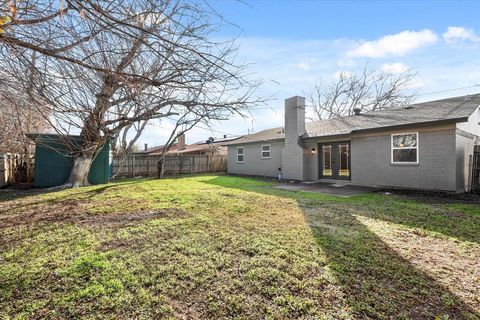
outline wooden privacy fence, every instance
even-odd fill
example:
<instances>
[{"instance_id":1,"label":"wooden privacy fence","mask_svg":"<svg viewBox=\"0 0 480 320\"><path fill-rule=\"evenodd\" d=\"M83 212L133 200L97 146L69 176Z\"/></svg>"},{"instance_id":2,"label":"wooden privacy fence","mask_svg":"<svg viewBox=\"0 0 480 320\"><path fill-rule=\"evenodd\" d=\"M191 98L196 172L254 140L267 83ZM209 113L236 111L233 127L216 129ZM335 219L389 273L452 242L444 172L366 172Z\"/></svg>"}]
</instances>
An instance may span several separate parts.
<instances>
[{"instance_id":1,"label":"wooden privacy fence","mask_svg":"<svg viewBox=\"0 0 480 320\"><path fill-rule=\"evenodd\" d=\"M193 173L220 172L226 172L227 168L226 155L167 155L164 163L166 175L171 175ZM114 176L130 177L139 176L158 176L158 164L161 159L161 155L139 155L130 155L122 162L121 158L113 157L112 164L112 171Z\"/></svg>"},{"instance_id":2,"label":"wooden privacy fence","mask_svg":"<svg viewBox=\"0 0 480 320\"><path fill-rule=\"evenodd\" d=\"M5 153L0 155L0 186L12 184L27 183L33 182L35 169L35 158L31 155L24 155Z\"/></svg>"}]
</instances>

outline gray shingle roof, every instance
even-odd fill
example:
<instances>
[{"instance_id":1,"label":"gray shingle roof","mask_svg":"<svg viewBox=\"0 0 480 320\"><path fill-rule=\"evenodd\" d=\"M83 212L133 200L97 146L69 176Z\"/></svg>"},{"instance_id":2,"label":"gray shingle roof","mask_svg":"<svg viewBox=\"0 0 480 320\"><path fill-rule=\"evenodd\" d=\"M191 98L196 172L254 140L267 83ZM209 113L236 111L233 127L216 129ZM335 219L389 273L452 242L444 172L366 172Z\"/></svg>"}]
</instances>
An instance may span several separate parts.
<instances>
[{"instance_id":1,"label":"gray shingle roof","mask_svg":"<svg viewBox=\"0 0 480 320\"><path fill-rule=\"evenodd\" d=\"M413 104L409 106L400 108L394 108L331 119L311 122L306 123L306 134L302 135L306 138L315 137L332 136L336 135L349 134L353 132L367 130L375 130L383 128L440 122L459 122L466 121L469 116L480 106L480 94L471 95ZM280 139L284 139L283 127L264 130L250 135L246 135L230 144L235 144Z\"/></svg>"},{"instance_id":2,"label":"gray shingle roof","mask_svg":"<svg viewBox=\"0 0 480 320\"><path fill-rule=\"evenodd\" d=\"M225 145L239 144L250 143L248 142L268 141L280 139L284 139L285 136L283 127L277 127L279 128L275 128L263 130L249 135L246 135L230 143L226 143Z\"/></svg>"}]
</instances>

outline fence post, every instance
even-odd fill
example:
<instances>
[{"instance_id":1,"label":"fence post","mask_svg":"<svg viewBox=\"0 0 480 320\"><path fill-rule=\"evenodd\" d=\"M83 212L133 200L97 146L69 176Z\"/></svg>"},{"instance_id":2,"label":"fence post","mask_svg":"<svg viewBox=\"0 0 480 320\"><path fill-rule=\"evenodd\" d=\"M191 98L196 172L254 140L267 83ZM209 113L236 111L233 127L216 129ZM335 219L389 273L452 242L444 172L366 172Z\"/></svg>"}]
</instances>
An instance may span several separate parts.
<instances>
[{"instance_id":1,"label":"fence post","mask_svg":"<svg viewBox=\"0 0 480 320\"><path fill-rule=\"evenodd\" d=\"M135 177L135 155L132 155L132 177Z\"/></svg>"},{"instance_id":2,"label":"fence post","mask_svg":"<svg viewBox=\"0 0 480 320\"><path fill-rule=\"evenodd\" d=\"M179 166L179 173L182 174L183 162L182 164L183 157L182 159L182 154L180 154L179 157L180 157Z\"/></svg>"}]
</instances>

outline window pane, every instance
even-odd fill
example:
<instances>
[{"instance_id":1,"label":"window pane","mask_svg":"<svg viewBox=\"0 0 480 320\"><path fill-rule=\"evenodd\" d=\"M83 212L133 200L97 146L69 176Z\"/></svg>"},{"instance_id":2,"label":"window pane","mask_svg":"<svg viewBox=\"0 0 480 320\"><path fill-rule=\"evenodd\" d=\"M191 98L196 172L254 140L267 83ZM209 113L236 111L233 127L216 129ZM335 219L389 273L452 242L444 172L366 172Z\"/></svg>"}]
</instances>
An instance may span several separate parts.
<instances>
[{"instance_id":1,"label":"window pane","mask_svg":"<svg viewBox=\"0 0 480 320\"><path fill-rule=\"evenodd\" d=\"M339 176L344 177L349 177L350 175L349 160L350 155L349 152L349 145L347 144L340 144L339 146L340 160L340 167Z\"/></svg>"},{"instance_id":2,"label":"window pane","mask_svg":"<svg viewBox=\"0 0 480 320\"><path fill-rule=\"evenodd\" d=\"M262 152L262 157L265 158L269 158L270 156L270 152L269 151L267 152Z\"/></svg>"},{"instance_id":3,"label":"window pane","mask_svg":"<svg viewBox=\"0 0 480 320\"><path fill-rule=\"evenodd\" d=\"M393 162L417 162L417 150L415 149L394 149L393 152Z\"/></svg>"},{"instance_id":4,"label":"window pane","mask_svg":"<svg viewBox=\"0 0 480 320\"><path fill-rule=\"evenodd\" d=\"M270 146L262 146L262 151L270 151Z\"/></svg>"},{"instance_id":5,"label":"window pane","mask_svg":"<svg viewBox=\"0 0 480 320\"><path fill-rule=\"evenodd\" d=\"M393 138L393 146L394 148L411 147L416 147L417 145L417 135L415 134L404 134L402 135L395 135L391 138Z\"/></svg>"},{"instance_id":6,"label":"window pane","mask_svg":"<svg viewBox=\"0 0 480 320\"><path fill-rule=\"evenodd\" d=\"M243 162L244 160L244 156L242 155L238 155L237 158L238 163L239 162Z\"/></svg>"},{"instance_id":7,"label":"window pane","mask_svg":"<svg viewBox=\"0 0 480 320\"><path fill-rule=\"evenodd\" d=\"M243 156L243 148L239 148L238 147L237 152L238 155L242 154Z\"/></svg>"},{"instance_id":8,"label":"window pane","mask_svg":"<svg viewBox=\"0 0 480 320\"><path fill-rule=\"evenodd\" d=\"M322 172L323 176L332 176L331 156L331 145L327 145L322 147L322 152L323 168Z\"/></svg>"}]
</instances>

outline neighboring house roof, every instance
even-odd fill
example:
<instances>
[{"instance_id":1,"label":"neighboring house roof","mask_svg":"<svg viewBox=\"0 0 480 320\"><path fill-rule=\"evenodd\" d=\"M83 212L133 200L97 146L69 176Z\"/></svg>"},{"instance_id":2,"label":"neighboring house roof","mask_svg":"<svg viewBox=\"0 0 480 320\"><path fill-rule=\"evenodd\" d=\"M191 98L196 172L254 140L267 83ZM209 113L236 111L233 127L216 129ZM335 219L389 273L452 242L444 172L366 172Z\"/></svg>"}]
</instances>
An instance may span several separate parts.
<instances>
[{"instance_id":1,"label":"neighboring house roof","mask_svg":"<svg viewBox=\"0 0 480 320\"><path fill-rule=\"evenodd\" d=\"M175 154L186 153L199 152L207 150L212 148L207 144L205 143L196 143L198 144L194 144L186 145L184 149L179 150L177 145L176 144L169 149L167 153L168 154ZM163 151L163 147L164 146L156 148L159 150L154 150L153 152L149 152L149 154L161 154Z\"/></svg>"},{"instance_id":2,"label":"neighboring house roof","mask_svg":"<svg viewBox=\"0 0 480 320\"><path fill-rule=\"evenodd\" d=\"M165 148L165 145L161 145L161 146L152 147L147 149L148 150L143 150L135 152L137 154L153 154L162 153L164 148ZM170 148L168 149L171 151L173 151L177 149L177 144L172 144Z\"/></svg>"},{"instance_id":3,"label":"neighboring house roof","mask_svg":"<svg viewBox=\"0 0 480 320\"><path fill-rule=\"evenodd\" d=\"M405 107L393 108L354 115L311 122L306 123L306 131L303 138L342 135L350 134L354 132L372 130L402 126L420 125L422 124L450 122L460 122L467 121L468 117L480 106L480 94L476 94L414 104ZM262 141L284 139L284 130L281 126L277 128L269 129L245 136L229 144L237 144Z\"/></svg>"},{"instance_id":4,"label":"neighboring house roof","mask_svg":"<svg viewBox=\"0 0 480 320\"><path fill-rule=\"evenodd\" d=\"M220 147L225 145L229 142L233 141L241 137L229 137L227 138L215 139L213 143L209 144L206 143L206 140L201 142L197 142L192 144L186 145L184 149L179 150L177 144L173 144L169 149L167 153L172 154L172 153L179 154L198 152L210 150L213 148ZM153 147L146 150L137 152L137 154L161 154L166 146L159 146L157 147Z\"/></svg>"}]
</instances>

